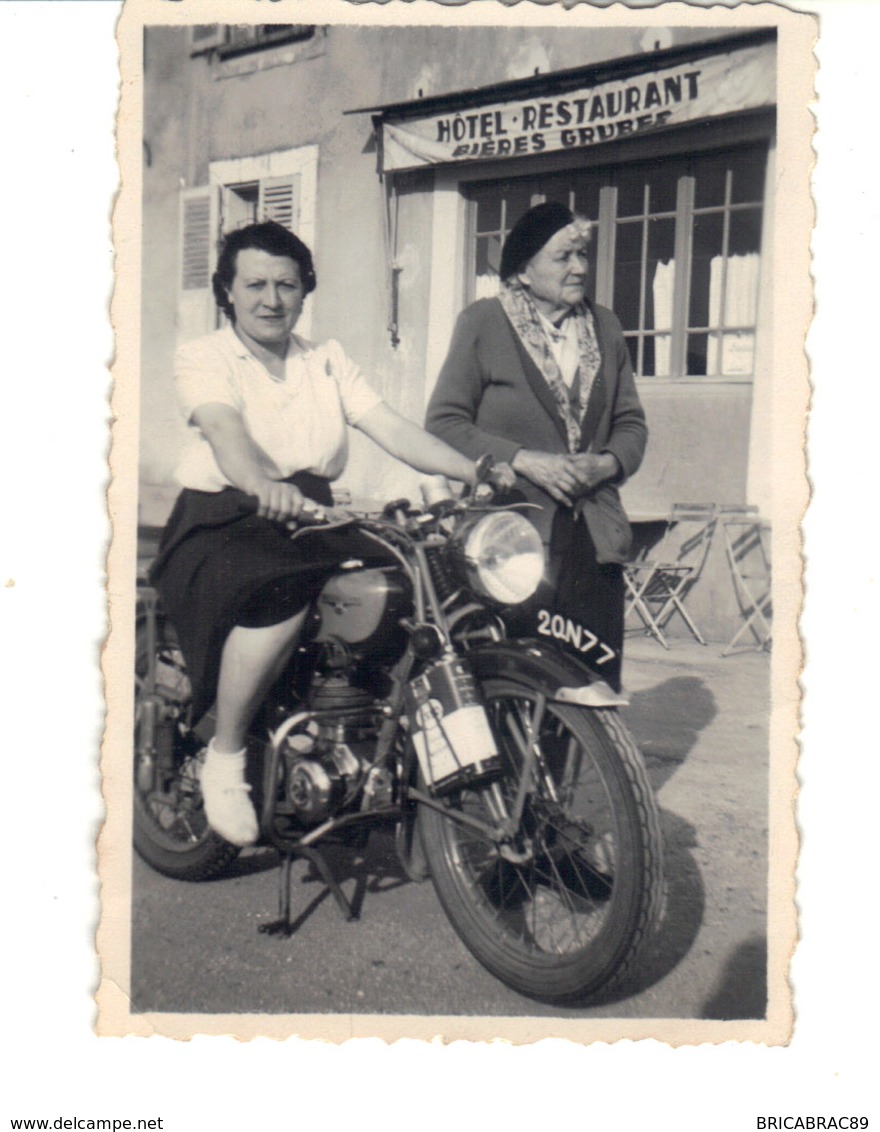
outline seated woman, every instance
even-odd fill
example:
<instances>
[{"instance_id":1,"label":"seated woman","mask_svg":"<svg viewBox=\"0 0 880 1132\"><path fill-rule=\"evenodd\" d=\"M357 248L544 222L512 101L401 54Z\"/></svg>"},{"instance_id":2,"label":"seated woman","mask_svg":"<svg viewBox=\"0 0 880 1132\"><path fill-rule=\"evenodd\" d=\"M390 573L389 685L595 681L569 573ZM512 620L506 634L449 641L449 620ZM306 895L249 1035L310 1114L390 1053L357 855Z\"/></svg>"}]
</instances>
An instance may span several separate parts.
<instances>
[{"instance_id":1,"label":"seated woman","mask_svg":"<svg viewBox=\"0 0 880 1132\"><path fill-rule=\"evenodd\" d=\"M639 467L646 447L647 429L620 323L611 311L584 298L590 226L560 203L548 202L533 207L517 221L503 245L500 262L501 292L498 298L478 300L462 313L428 408L426 428L468 456L485 452L512 464L522 495L541 509L529 513L549 548L551 578L532 604L532 611L543 603L588 628L599 640L583 659L592 663L614 689L619 690L623 642L624 586L622 567L629 549L630 529L617 490Z\"/></svg>"},{"instance_id":2,"label":"seated woman","mask_svg":"<svg viewBox=\"0 0 880 1132\"><path fill-rule=\"evenodd\" d=\"M177 388L190 433L176 474L183 487L166 527L151 578L176 629L191 678L196 721L216 701L216 726L200 777L208 823L216 832L237 846L251 844L257 839L258 824L245 779L246 736L255 712L296 646L309 602L339 563L351 558L377 559L376 546L354 528L320 530L292 542L289 529L306 508L333 503L329 485L342 473L347 459L347 425L357 427L392 455L421 471L473 483L476 464L396 413L374 391L337 342L311 343L292 333L306 297L317 286L311 253L302 241L274 221L244 227L226 236L213 280L215 299L230 321L227 327L181 346L176 359Z\"/></svg>"}]
</instances>

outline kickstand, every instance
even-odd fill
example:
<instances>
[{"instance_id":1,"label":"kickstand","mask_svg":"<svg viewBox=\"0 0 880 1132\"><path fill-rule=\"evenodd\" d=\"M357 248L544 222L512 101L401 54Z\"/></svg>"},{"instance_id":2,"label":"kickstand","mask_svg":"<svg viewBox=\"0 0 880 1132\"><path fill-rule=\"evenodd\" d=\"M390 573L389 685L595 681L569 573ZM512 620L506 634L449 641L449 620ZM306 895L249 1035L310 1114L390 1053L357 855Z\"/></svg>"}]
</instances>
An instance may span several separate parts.
<instances>
[{"instance_id":1,"label":"kickstand","mask_svg":"<svg viewBox=\"0 0 880 1132\"><path fill-rule=\"evenodd\" d=\"M298 855L302 856L314 866L335 900L346 921L355 921L358 917L356 912L348 900L333 874L323 855L319 850L308 847L304 847L298 850Z\"/></svg>"},{"instance_id":2,"label":"kickstand","mask_svg":"<svg viewBox=\"0 0 880 1132\"><path fill-rule=\"evenodd\" d=\"M258 931L264 934L290 936L294 933L290 918L291 894L290 890L293 856L285 853L281 859L278 876L278 919L270 923L259 925Z\"/></svg>"},{"instance_id":3,"label":"kickstand","mask_svg":"<svg viewBox=\"0 0 880 1132\"><path fill-rule=\"evenodd\" d=\"M292 866L295 856L301 856L312 864L331 893L347 921L353 921L359 917L345 895L320 851L309 847L297 848L296 853L286 853L282 855L279 871L278 910L278 919L272 923L260 925L258 931L268 934L291 936L294 929L290 919Z\"/></svg>"}]
</instances>

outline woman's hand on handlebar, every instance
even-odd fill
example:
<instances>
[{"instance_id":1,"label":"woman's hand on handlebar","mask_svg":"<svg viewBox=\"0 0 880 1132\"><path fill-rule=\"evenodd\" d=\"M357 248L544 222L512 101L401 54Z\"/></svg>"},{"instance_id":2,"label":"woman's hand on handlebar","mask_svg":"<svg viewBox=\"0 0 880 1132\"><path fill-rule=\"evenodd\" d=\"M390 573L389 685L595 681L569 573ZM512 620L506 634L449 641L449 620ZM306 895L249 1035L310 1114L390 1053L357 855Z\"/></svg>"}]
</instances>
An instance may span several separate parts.
<instances>
[{"instance_id":1,"label":"woman's hand on handlebar","mask_svg":"<svg viewBox=\"0 0 880 1132\"><path fill-rule=\"evenodd\" d=\"M505 462L500 462L493 465L488 477L488 482L494 487L496 491L509 491L516 485L516 474L510 464Z\"/></svg>"},{"instance_id":2,"label":"woman's hand on handlebar","mask_svg":"<svg viewBox=\"0 0 880 1132\"><path fill-rule=\"evenodd\" d=\"M257 514L272 521L281 522L297 521L303 511L306 501L300 490L293 484L267 479L251 486L248 493L254 496L257 502Z\"/></svg>"}]
</instances>

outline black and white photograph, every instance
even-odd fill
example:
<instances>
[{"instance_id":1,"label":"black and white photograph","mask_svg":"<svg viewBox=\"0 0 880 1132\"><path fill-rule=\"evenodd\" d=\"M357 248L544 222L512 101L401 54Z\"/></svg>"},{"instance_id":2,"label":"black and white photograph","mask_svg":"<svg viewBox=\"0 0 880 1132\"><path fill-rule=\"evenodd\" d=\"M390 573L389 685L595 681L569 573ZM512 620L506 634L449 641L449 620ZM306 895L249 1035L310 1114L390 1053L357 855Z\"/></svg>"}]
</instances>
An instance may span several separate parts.
<instances>
[{"instance_id":1,"label":"black and white photograph","mask_svg":"<svg viewBox=\"0 0 880 1132\"><path fill-rule=\"evenodd\" d=\"M429 12L406 24L370 7L327 23L192 23L184 10L129 5L119 28L125 92L119 129L123 188L117 207L117 370L128 378L112 458L118 494L110 572L118 580L111 643L107 840L123 837L104 899L125 996L98 998L105 1032L332 1034L342 1017L352 1033L421 1036L507 1037L523 1034L785 1042L792 1020L786 968L795 937L793 816L799 567L790 545L807 493L801 450L774 431L780 407L805 417L805 359L779 349L803 338L807 274L809 128L805 104L780 95L780 63L810 65L810 23L776 11L593 22L581 13L489 22ZM779 269L805 274L784 296Z\"/></svg>"},{"instance_id":2,"label":"black and white photograph","mask_svg":"<svg viewBox=\"0 0 880 1132\"><path fill-rule=\"evenodd\" d=\"M878 160L872 124L880 12L871 0L800 0L794 4L623 4L571 0L0 0L5 411L0 416L3 491L0 609L4 691L4 1105L11 1129L512 1128L765 1132L869 1129L876 1120L876 977L872 869L877 783L874 728L877 579L871 548L877 384L871 380ZM381 405L436 441L448 360L511 280L541 301L542 246L505 279L529 212L572 239L575 326L619 327L644 424L644 451L623 482L611 478L632 533L624 574L620 704L587 704L521 696L541 777L525 781L521 827L510 829L459 800L502 796L530 745L498 727L516 718L498 692L505 646L528 638L544 657L587 673L577 686L618 694L585 629L615 652L609 629L532 599L533 629L497 583L521 583L526 573L456 554L457 584L485 611L485 639L428 608L423 624L445 627L467 668L491 649L498 671L473 682L503 769L447 790L428 782L417 754L385 765L415 837L399 845L392 814L344 800L311 843L329 870L295 851L286 912L280 900L285 852L259 830L211 879L176 879L151 866L133 847L136 728L159 719L156 761L170 735L199 774L189 779L196 841L204 835L201 766L212 737L188 744L192 679L180 636L163 639L155 700L137 643L143 601L156 601L154 626L175 625L152 569L182 485L179 466L193 431L178 403L176 357L234 325L212 296L223 237L282 216L247 165L211 178L212 165L318 145L312 230L305 186L288 227L309 251L316 284L296 312L290 342L338 352L379 399L357 422L346 420L346 461L329 479L332 502L294 539L343 537L387 516L414 545L504 512L533 521L537 489L502 431L517 419L518 401L486 433L518 480L503 491L477 470L420 471L429 442L406 461L383 452L364 431ZM609 767L638 765L653 795L662 852L662 898L649 943L624 934L596 986L550 1002L489 968L437 894L405 871L433 803L436 829L486 836L480 851L497 880L516 876L498 920L553 929L553 898L568 893L571 930L620 920L612 910L638 837L617 853L626 807L615 809L601 858L595 791L551 845L554 781L547 718L612 717L633 747L582 743L603 790ZM642 127L640 136L607 136L609 94L696 71L700 100L716 47L774 29L775 110L744 102L719 115ZM734 239L736 212L761 207L755 324L713 314L712 267L696 259L706 157L765 144L763 190L739 196L741 166L724 169L723 290L751 250ZM681 508L718 507L712 539L693 584L680 594L701 645L677 610L652 634L628 584L641 564L678 562ZM727 616L725 519L760 520L772 567L767 641L759 620ZM183 314L182 201L208 189L207 281L202 322ZM347 771L326 758L328 737L292 724L279 777L297 770L302 790ZM507 113L529 117L546 146L538 153L495 152L414 162L426 139L464 144L518 141ZM680 336L755 334L753 371L735 373ZM621 233L630 220L646 229L637 323L622 265ZM249 306L235 280L247 248L219 291L242 332L272 317ZM561 601L559 534L541 532L541 581ZM389 42L328 67L332 31L361 43L381 29ZM416 633L416 605L395 612L424 673L434 630ZM265 783L249 738L244 794L262 820ZM719 412L669 441L673 424L715 393ZM258 17L271 24L264 47L222 54ZM657 162L693 182L657 204ZM369 770L376 744L364 733L339 738ZM675 222L673 255L652 253L652 229ZM645 166L642 212L626 196L626 174ZM551 454L571 472L597 452L568 452L567 438ZM542 370L518 334L509 353L523 371ZM672 316L665 320L656 279L673 270ZM293 716L275 717L270 735L262 702L251 725L270 738ZM705 323L689 313L695 278L705 286ZM224 191L255 203L225 223ZM198 25L216 54L200 54L181 29ZM565 346L540 322L565 384ZM307 58L309 29L327 29L326 49ZM518 177L542 184L507 211ZM720 135L725 116L765 133ZM752 398L725 431L727 400ZM332 876L358 919L347 920L329 885ZM499 186L496 217L476 190ZM317 613L349 618L348 596ZM333 575L389 569L333 563ZM295 648L314 651L314 617ZM601 180L595 209L585 186L592 170ZM567 196L549 181L576 168ZM445 33L442 50L429 48L427 30Z\"/></svg>"}]
</instances>

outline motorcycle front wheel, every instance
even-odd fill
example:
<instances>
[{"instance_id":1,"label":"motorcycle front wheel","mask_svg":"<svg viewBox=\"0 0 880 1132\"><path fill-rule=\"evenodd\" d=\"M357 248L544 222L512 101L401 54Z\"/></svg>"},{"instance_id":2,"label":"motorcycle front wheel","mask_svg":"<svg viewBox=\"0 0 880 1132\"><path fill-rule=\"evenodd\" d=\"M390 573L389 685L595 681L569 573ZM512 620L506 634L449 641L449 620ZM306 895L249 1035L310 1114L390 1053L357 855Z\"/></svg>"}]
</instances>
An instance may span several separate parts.
<instances>
[{"instance_id":1,"label":"motorcycle front wheel","mask_svg":"<svg viewBox=\"0 0 880 1132\"><path fill-rule=\"evenodd\" d=\"M136 851L153 869L172 878L189 881L207 880L223 872L240 851L211 830L207 824L198 779L203 752L201 744L189 729L191 690L183 657L172 624L160 612L155 619L155 687L147 687L150 645L146 616L138 621L136 635L133 840ZM154 736L151 752L146 749L142 730L151 726Z\"/></svg>"},{"instance_id":2,"label":"motorcycle front wheel","mask_svg":"<svg viewBox=\"0 0 880 1132\"><path fill-rule=\"evenodd\" d=\"M551 1004L580 1005L629 970L656 928L662 905L662 850L657 808L640 753L614 709L588 710L546 700L533 688L500 678L481 683L487 714L503 763L503 776L492 786L461 790L446 801L454 809L491 824L500 806L512 814L527 750L535 750L535 763L517 836L508 845L423 805L420 815L421 837L436 892L455 930L472 953L492 974L520 993Z\"/></svg>"}]
</instances>

